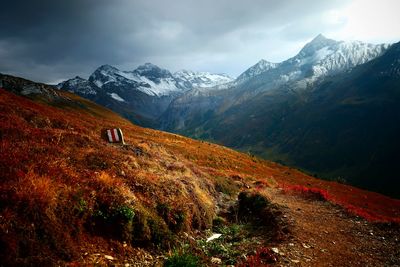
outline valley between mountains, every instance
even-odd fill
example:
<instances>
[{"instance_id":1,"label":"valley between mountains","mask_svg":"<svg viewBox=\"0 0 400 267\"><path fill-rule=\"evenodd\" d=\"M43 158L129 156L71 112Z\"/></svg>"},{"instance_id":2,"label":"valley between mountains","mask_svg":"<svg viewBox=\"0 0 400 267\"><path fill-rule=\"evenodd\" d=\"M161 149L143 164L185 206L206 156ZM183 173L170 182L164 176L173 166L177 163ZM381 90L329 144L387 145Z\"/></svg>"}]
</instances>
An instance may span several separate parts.
<instances>
[{"instance_id":1,"label":"valley between mountains","mask_svg":"<svg viewBox=\"0 0 400 267\"><path fill-rule=\"evenodd\" d=\"M137 126L108 109L76 95L50 86L7 75L1 75L0 104L0 167L1 173L0 196L0 251L1 265L10 266L210 266L399 266L400 200L335 182L317 179L295 169L211 143ZM125 135L126 145L110 144L101 136L102 129L120 127ZM206 242L215 233L221 234L217 239Z\"/></svg>"}]
</instances>

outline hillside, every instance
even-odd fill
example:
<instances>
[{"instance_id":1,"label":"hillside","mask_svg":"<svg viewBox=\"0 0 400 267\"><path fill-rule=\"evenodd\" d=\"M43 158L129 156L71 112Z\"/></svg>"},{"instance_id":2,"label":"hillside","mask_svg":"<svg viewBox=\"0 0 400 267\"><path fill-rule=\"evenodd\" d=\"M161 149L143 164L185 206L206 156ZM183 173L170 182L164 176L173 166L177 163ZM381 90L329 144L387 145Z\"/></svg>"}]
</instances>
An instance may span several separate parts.
<instances>
[{"instance_id":1,"label":"hillside","mask_svg":"<svg viewBox=\"0 0 400 267\"><path fill-rule=\"evenodd\" d=\"M382 56L374 50L382 51L380 46L375 47L365 44L356 43L352 44L333 41L320 36L305 46L298 55L265 72L261 73L242 84L214 95L189 95L191 91L174 101L163 116L163 128L170 131L205 140L212 140L221 144L291 166L299 168L324 179L339 181L395 197L400 197L400 181L397 175L396 151L400 149L400 143L398 139L400 111L398 107L400 83L399 66L399 43L391 45ZM314 59L326 50L332 50L337 46L340 52L335 52L320 60ZM282 74L292 78L283 82ZM341 60L342 55L346 55L346 60ZM301 76L295 78L294 72ZM374 58L373 53L378 56Z\"/></svg>"},{"instance_id":2,"label":"hillside","mask_svg":"<svg viewBox=\"0 0 400 267\"><path fill-rule=\"evenodd\" d=\"M1 175L0 194L0 251L1 265L8 266L97 265L160 266L165 262L166 266L177 259L196 260L203 265L234 264L241 266L260 266L264 264L289 265L302 264L318 266L325 264L370 266L399 264L399 243L400 201L341 184L319 180L295 170L217 145L159 131L138 127L107 109L67 92L59 91L52 87L1 74L0 105L0 171ZM102 129L120 127L125 135L126 145L110 145L101 137ZM210 242L205 241L214 232L221 233L222 237Z\"/></svg>"}]
</instances>

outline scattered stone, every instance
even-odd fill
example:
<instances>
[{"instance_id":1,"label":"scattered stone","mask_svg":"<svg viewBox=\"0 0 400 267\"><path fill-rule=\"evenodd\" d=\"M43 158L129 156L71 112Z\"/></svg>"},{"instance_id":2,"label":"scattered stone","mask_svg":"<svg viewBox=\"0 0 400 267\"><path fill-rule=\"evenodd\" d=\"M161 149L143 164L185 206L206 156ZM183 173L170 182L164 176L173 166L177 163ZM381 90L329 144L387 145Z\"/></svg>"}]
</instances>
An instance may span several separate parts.
<instances>
[{"instance_id":1,"label":"scattered stone","mask_svg":"<svg viewBox=\"0 0 400 267\"><path fill-rule=\"evenodd\" d=\"M292 258L291 262L296 263L300 263L300 261L298 260L293 260Z\"/></svg>"},{"instance_id":2,"label":"scattered stone","mask_svg":"<svg viewBox=\"0 0 400 267\"><path fill-rule=\"evenodd\" d=\"M206 242L209 242L220 237L222 234L214 233L216 234L214 234L208 238L207 238Z\"/></svg>"},{"instance_id":3,"label":"scattered stone","mask_svg":"<svg viewBox=\"0 0 400 267\"><path fill-rule=\"evenodd\" d=\"M290 243L287 245L291 246L294 246L294 243Z\"/></svg>"},{"instance_id":4,"label":"scattered stone","mask_svg":"<svg viewBox=\"0 0 400 267\"><path fill-rule=\"evenodd\" d=\"M113 257L109 255L104 255L105 258L109 260L114 260L114 257Z\"/></svg>"},{"instance_id":5,"label":"scattered stone","mask_svg":"<svg viewBox=\"0 0 400 267\"><path fill-rule=\"evenodd\" d=\"M271 248L271 249L274 253L279 254L279 249L275 247Z\"/></svg>"},{"instance_id":6,"label":"scattered stone","mask_svg":"<svg viewBox=\"0 0 400 267\"><path fill-rule=\"evenodd\" d=\"M312 247L304 243L302 243L302 245L303 247L308 249Z\"/></svg>"},{"instance_id":7,"label":"scattered stone","mask_svg":"<svg viewBox=\"0 0 400 267\"><path fill-rule=\"evenodd\" d=\"M212 257L211 258L211 263L214 264L222 264L222 260L220 258Z\"/></svg>"}]
</instances>

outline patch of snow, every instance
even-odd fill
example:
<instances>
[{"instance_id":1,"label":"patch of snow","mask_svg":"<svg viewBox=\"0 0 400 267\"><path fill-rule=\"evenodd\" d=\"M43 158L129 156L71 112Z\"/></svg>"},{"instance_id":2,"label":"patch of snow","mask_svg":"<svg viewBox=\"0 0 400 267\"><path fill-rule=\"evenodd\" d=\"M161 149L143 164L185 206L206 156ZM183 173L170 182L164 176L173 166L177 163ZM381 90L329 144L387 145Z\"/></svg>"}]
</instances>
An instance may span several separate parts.
<instances>
[{"instance_id":1,"label":"patch of snow","mask_svg":"<svg viewBox=\"0 0 400 267\"><path fill-rule=\"evenodd\" d=\"M116 93L112 93L110 94L109 94L112 98L118 101L123 102L127 102L117 94Z\"/></svg>"},{"instance_id":2,"label":"patch of snow","mask_svg":"<svg viewBox=\"0 0 400 267\"><path fill-rule=\"evenodd\" d=\"M214 86L225 84L233 81L234 79L229 76L225 74L216 74L208 72L195 72L187 70L182 70L175 73L174 72L174 76L178 81L181 86L189 85L193 88L203 88L216 87Z\"/></svg>"}]
</instances>

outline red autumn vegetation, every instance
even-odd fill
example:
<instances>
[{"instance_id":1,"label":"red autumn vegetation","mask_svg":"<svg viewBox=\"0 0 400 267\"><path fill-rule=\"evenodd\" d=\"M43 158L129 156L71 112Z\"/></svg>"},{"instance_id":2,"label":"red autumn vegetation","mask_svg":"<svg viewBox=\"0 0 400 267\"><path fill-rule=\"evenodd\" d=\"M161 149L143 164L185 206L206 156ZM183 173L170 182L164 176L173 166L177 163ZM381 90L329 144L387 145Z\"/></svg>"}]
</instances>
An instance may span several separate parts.
<instances>
[{"instance_id":1,"label":"red autumn vegetation","mask_svg":"<svg viewBox=\"0 0 400 267\"><path fill-rule=\"evenodd\" d=\"M262 247L257 250L255 254L247 257L245 261L241 262L236 266L240 267L267 267L274 263L278 260L277 254L274 253L270 248L266 248Z\"/></svg>"},{"instance_id":2,"label":"red autumn vegetation","mask_svg":"<svg viewBox=\"0 0 400 267\"><path fill-rule=\"evenodd\" d=\"M301 195L308 198L318 200L324 201L328 201L341 206L351 214L361 217L371 222L375 222L400 223L400 218L391 216L383 215L368 207L370 206L377 207L386 203L371 203L365 202L365 206L363 207L353 205L348 198L340 197L333 195L329 194L327 190L319 188L311 187L311 188L299 185L280 185L285 193L289 193L293 192ZM364 196L365 200L367 197L365 194ZM393 201L398 203L397 199Z\"/></svg>"},{"instance_id":3,"label":"red autumn vegetation","mask_svg":"<svg viewBox=\"0 0 400 267\"><path fill-rule=\"evenodd\" d=\"M29 100L0 89L0 257L5 265L61 265L69 262L84 261L81 255L102 251L120 258L126 257L137 248L168 248L174 245L179 233L210 228L216 214L215 205L220 192L231 194L254 185L258 187L267 186L273 187L285 183L287 188L319 196L342 206L350 211L367 219L400 222L400 201L378 194L331 182L321 181L295 170L262 160L213 144L194 140L176 135L138 127L108 110L69 93L61 93L73 104L60 107L51 102ZM122 128L127 145L110 145L101 136L102 128Z\"/></svg>"}]
</instances>

